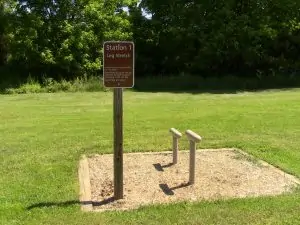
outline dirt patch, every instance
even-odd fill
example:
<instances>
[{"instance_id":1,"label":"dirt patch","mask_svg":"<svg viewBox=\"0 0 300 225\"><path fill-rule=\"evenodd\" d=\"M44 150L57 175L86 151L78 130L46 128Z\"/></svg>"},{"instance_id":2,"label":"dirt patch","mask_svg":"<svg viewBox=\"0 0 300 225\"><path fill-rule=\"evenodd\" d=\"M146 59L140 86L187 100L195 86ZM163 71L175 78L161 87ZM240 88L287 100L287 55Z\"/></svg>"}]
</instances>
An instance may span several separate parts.
<instances>
[{"instance_id":1,"label":"dirt patch","mask_svg":"<svg viewBox=\"0 0 300 225\"><path fill-rule=\"evenodd\" d=\"M248 196L276 195L293 190L300 182L294 177L264 162L253 159L252 157L238 150L230 149L222 149L218 150L198 150L196 153L196 170L195 185L188 185L189 173L189 155L188 151L180 151L178 157L178 164L172 165L172 152L154 153L134 153L124 154L124 199L116 201L113 200L113 155L95 155L88 158L91 190L91 200L93 203L93 209L98 211L107 210L120 210L133 209L143 205L165 203L177 201L198 201L203 199L210 200L232 198L240 198Z\"/></svg>"}]
</instances>

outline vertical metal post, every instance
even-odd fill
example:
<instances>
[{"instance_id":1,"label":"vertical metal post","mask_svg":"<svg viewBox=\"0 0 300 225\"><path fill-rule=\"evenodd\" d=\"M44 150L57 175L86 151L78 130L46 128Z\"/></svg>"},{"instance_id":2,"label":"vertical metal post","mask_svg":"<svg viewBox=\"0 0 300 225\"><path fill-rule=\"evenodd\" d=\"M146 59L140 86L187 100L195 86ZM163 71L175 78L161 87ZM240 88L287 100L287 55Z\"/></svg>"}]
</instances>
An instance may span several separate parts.
<instances>
[{"instance_id":1,"label":"vertical metal post","mask_svg":"<svg viewBox=\"0 0 300 225\"><path fill-rule=\"evenodd\" d=\"M194 184L195 180L195 158L196 148L196 144L195 142L190 140L190 155L189 159L190 157L189 168L189 184Z\"/></svg>"},{"instance_id":2,"label":"vertical metal post","mask_svg":"<svg viewBox=\"0 0 300 225\"><path fill-rule=\"evenodd\" d=\"M122 199L123 197L123 89L121 88L114 88L113 97L113 107L114 115L113 119L114 123L114 197L117 201L117 199Z\"/></svg>"},{"instance_id":3,"label":"vertical metal post","mask_svg":"<svg viewBox=\"0 0 300 225\"><path fill-rule=\"evenodd\" d=\"M177 164L178 158L178 138L174 136L173 137L173 164Z\"/></svg>"}]
</instances>

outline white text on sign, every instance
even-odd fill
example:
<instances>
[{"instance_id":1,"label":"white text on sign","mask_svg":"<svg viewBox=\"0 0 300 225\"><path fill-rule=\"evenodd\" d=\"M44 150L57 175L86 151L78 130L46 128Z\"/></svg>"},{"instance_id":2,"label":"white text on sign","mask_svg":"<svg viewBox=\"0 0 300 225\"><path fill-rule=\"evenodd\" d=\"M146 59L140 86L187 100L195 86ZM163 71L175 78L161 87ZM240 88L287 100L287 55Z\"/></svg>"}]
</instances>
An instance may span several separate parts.
<instances>
[{"instance_id":1,"label":"white text on sign","mask_svg":"<svg viewBox=\"0 0 300 225\"><path fill-rule=\"evenodd\" d=\"M109 44L107 45L106 46L106 50L109 51L126 51L130 50L131 52L131 45L129 45L129 50L126 45L118 44Z\"/></svg>"},{"instance_id":2,"label":"white text on sign","mask_svg":"<svg viewBox=\"0 0 300 225\"><path fill-rule=\"evenodd\" d=\"M131 56L131 55L127 53L128 54L124 53L124 54L117 53L115 54L109 53L105 56L108 58L113 58L111 59L120 58L130 58Z\"/></svg>"}]
</instances>

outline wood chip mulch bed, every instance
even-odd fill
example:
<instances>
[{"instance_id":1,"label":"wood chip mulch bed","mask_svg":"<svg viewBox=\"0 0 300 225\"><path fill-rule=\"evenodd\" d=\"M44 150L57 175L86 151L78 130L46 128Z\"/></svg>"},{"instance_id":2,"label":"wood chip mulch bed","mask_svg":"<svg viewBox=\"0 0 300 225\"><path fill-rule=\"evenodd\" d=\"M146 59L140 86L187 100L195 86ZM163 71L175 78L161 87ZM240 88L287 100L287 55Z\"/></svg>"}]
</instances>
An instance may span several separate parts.
<instances>
[{"instance_id":1,"label":"wood chip mulch bed","mask_svg":"<svg viewBox=\"0 0 300 225\"><path fill-rule=\"evenodd\" d=\"M123 210L134 209L144 205L168 203L182 201L195 201L250 197L272 195L277 195L293 191L300 183L298 179L260 160L255 159L249 155L237 149L206 149L196 151L196 170L195 185L188 185L189 173L189 151L180 151L178 155L178 163L172 166L172 152L138 153L124 153L124 199L118 200L113 200L113 155L111 154L90 156L85 160L88 165L86 165L85 182L81 182L81 191L81 198L91 210L101 211L110 210ZM82 181L84 175L80 175Z\"/></svg>"}]
</instances>

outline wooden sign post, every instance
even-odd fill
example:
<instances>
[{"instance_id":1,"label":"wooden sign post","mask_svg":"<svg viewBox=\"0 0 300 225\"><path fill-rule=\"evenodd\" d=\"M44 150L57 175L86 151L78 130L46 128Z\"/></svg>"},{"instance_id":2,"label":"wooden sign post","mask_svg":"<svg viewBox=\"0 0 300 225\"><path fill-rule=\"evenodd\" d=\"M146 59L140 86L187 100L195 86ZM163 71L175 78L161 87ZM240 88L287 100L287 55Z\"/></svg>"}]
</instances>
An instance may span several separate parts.
<instances>
[{"instance_id":1,"label":"wooden sign post","mask_svg":"<svg viewBox=\"0 0 300 225\"><path fill-rule=\"evenodd\" d=\"M113 106L114 140L114 196L115 200L123 198L123 88L132 88L134 85L134 42L121 42L109 41L104 43L103 47L104 51L103 64L103 80L104 86L109 88L113 88Z\"/></svg>"}]
</instances>

